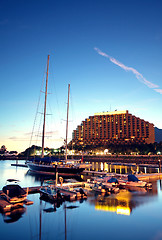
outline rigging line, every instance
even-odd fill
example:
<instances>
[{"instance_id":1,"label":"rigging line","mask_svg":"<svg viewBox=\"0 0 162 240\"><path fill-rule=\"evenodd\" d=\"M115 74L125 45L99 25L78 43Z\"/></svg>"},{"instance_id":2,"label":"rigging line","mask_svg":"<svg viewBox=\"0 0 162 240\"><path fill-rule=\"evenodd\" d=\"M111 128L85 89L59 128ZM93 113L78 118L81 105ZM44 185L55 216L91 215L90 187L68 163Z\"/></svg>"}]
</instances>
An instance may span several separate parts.
<instances>
[{"instance_id":1,"label":"rigging line","mask_svg":"<svg viewBox=\"0 0 162 240\"><path fill-rule=\"evenodd\" d=\"M40 92L37 106L36 111L34 122L32 130L32 134L31 135L29 147L31 146L31 144L32 140L35 127L37 117L38 113L38 111L40 104L41 94L41 90ZM44 73L43 81L42 79L41 89L42 89L44 84L46 71Z\"/></svg>"},{"instance_id":2,"label":"rigging line","mask_svg":"<svg viewBox=\"0 0 162 240\"><path fill-rule=\"evenodd\" d=\"M41 115L38 127L38 133L42 132L41 131L41 129L40 131L41 127L43 120L43 115ZM36 143L37 145L38 139L38 135L37 133Z\"/></svg>"},{"instance_id":3,"label":"rigging line","mask_svg":"<svg viewBox=\"0 0 162 240\"><path fill-rule=\"evenodd\" d=\"M57 94L55 81L53 81L54 93L56 94L54 94L56 98L56 103L58 107L58 111L59 119L61 119L61 116L59 103ZM54 79L54 74L53 67L49 68L52 70L50 71L52 76L52 79ZM53 66L52 62L51 65L52 66Z\"/></svg>"},{"instance_id":4,"label":"rigging line","mask_svg":"<svg viewBox=\"0 0 162 240\"><path fill-rule=\"evenodd\" d=\"M56 115L56 108L54 107L55 108L51 107L51 105L48 97L47 101L48 107L48 108L50 112L51 112L54 117L51 117L49 123L50 125L51 123L51 125L53 129L53 130L57 129L57 127L55 128L52 126L56 126L56 124L59 125L57 124L58 120L58 116L60 116L59 105L57 95L55 83L55 81L50 81L50 89L51 93L57 98L55 98L57 106L58 106L57 113L58 111L57 118L55 117ZM53 67L50 67L50 74L52 75L51 78L54 79ZM53 66L53 64L50 65ZM52 93L54 92L55 94ZM55 115L54 113L55 111ZM53 109L55 110L52 110Z\"/></svg>"},{"instance_id":5,"label":"rigging line","mask_svg":"<svg viewBox=\"0 0 162 240\"><path fill-rule=\"evenodd\" d=\"M52 135L54 130L53 126L57 124L55 124L55 119L51 116L55 115L52 113L52 109L50 103L49 105L49 101L47 102L48 104L47 109L49 109L49 111L53 114L48 113L50 114L45 114L50 116L50 118L48 118L47 122L46 120L46 128L50 130L47 131L51 132L51 135ZM51 137L53 136L47 136L49 137L47 138ZM52 143L51 140L50 143Z\"/></svg>"},{"instance_id":6,"label":"rigging line","mask_svg":"<svg viewBox=\"0 0 162 240\"><path fill-rule=\"evenodd\" d=\"M42 123L42 119L43 117L42 114L40 118L39 121L40 119L37 131L34 133L38 133L36 136L35 134L36 138L34 140L34 152L36 149L36 147L38 144L39 133L41 133L41 130L40 130ZM34 160L35 158L35 152L34 154Z\"/></svg>"}]
</instances>

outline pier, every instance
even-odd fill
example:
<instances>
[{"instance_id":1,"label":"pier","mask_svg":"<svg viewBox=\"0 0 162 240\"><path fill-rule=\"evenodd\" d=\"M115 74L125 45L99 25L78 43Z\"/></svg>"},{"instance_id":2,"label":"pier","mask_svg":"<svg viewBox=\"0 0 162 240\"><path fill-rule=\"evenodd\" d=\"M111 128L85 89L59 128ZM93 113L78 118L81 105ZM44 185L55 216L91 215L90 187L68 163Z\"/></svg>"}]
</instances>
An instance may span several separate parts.
<instances>
[{"instance_id":1,"label":"pier","mask_svg":"<svg viewBox=\"0 0 162 240\"><path fill-rule=\"evenodd\" d=\"M109 163L134 164L138 164L136 165L142 164L159 165L159 161L160 163L162 160L162 155L125 155L115 154L113 155L83 155L83 158L84 162L91 162L89 163L96 162L104 162ZM82 159L82 157L81 155L77 155L73 157L76 159Z\"/></svg>"},{"instance_id":2,"label":"pier","mask_svg":"<svg viewBox=\"0 0 162 240\"><path fill-rule=\"evenodd\" d=\"M16 164L11 164L11 166L22 167L28 168L29 167L25 164L24 164L14 163Z\"/></svg>"}]
</instances>

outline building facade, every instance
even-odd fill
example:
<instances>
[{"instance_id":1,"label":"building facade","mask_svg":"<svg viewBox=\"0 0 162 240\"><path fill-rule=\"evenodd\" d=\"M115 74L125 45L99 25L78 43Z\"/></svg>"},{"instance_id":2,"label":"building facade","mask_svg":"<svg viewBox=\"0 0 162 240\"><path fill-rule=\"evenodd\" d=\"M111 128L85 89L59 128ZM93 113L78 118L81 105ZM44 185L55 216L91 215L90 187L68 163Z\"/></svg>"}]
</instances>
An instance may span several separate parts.
<instances>
[{"instance_id":1,"label":"building facade","mask_svg":"<svg viewBox=\"0 0 162 240\"><path fill-rule=\"evenodd\" d=\"M72 143L78 145L83 145L87 144L94 145L99 145L107 143L108 144L120 144L143 143L155 143L155 138L154 125L129 113L127 109L123 111L103 112L94 114L94 116L91 116L83 121L73 132L72 139Z\"/></svg>"}]
</instances>

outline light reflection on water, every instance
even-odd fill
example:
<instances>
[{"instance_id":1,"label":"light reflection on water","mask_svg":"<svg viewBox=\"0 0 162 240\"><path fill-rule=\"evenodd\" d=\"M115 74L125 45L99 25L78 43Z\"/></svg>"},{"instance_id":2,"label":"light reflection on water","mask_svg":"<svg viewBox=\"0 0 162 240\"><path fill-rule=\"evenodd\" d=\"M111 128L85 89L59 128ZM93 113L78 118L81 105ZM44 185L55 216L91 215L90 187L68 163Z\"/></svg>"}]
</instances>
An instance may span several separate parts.
<instances>
[{"instance_id":1,"label":"light reflection on water","mask_svg":"<svg viewBox=\"0 0 162 240\"><path fill-rule=\"evenodd\" d=\"M128 164L122 165L119 163L115 163L97 162L92 162L92 169L96 171L105 171L109 173L126 174L131 172L144 173L157 173L159 172L159 168L157 166L155 167L151 167L147 168L146 165Z\"/></svg>"},{"instance_id":2,"label":"light reflection on water","mask_svg":"<svg viewBox=\"0 0 162 240\"><path fill-rule=\"evenodd\" d=\"M78 201L71 203L66 202L66 206L76 206L76 208L69 209L69 208L64 208L64 204L56 208L51 204L40 199L38 194L28 195L28 199L34 201L34 204L30 206L26 206L17 213L12 212L12 216L5 216L0 213L0 226L2 239L8 240L21 239L27 240L32 239L56 239L61 240L65 239L65 209L66 209L66 228L67 240L74 239L80 240L81 239L91 239L95 240L103 238L116 240L123 239L127 240L128 239L157 240L162 239L162 188L161 181L159 180L153 182L153 189L148 191L137 189L122 190L117 194L113 194L107 197L100 196L98 195L90 197L85 201L82 202ZM37 175L27 174L28 169L19 167L19 168L11 166L11 161L0 161L0 189L4 186L7 178L15 178L21 180L20 184L24 187L31 186L40 186L43 179Z\"/></svg>"}]
</instances>

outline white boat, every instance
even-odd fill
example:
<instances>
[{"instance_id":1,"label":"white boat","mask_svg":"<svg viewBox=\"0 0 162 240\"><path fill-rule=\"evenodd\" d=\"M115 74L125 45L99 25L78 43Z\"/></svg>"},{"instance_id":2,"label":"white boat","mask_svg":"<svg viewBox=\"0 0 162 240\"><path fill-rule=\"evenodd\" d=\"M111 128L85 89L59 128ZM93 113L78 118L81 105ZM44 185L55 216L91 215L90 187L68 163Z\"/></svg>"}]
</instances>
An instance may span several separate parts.
<instances>
[{"instance_id":1,"label":"white boat","mask_svg":"<svg viewBox=\"0 0 162 240\"><path fill-rule=\"evenodd\" d=\"M109 187L110 191L112 188L118 188L119 183L117 179L117 178L110 176L103 176L105 177L94 178L93 182L95 183L102 184L102 186L104 186L107 190Z\"/></svg>"},{"instance_id":2,"label":"white boat","mask_svg":"<svg viewBox=\"0 0 162 240\"><path fill-rule=\"evenodd\" d=\"M121 186L128 187L126 186L139 187L147 187L149 186L150 188L150 183L148 183L144 181L139 180L135 175L131 174L129 174L129 175L118 178L119 185Z\"/></svg>"}]
</instances>

